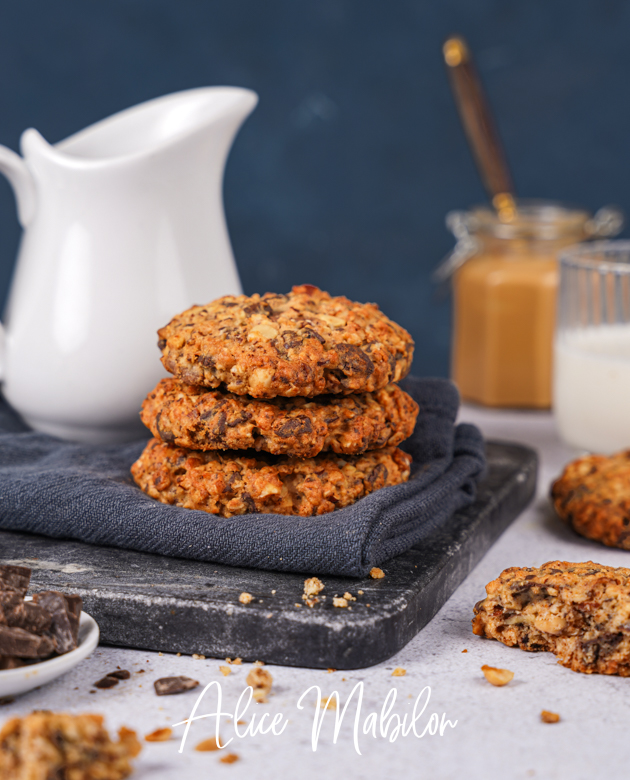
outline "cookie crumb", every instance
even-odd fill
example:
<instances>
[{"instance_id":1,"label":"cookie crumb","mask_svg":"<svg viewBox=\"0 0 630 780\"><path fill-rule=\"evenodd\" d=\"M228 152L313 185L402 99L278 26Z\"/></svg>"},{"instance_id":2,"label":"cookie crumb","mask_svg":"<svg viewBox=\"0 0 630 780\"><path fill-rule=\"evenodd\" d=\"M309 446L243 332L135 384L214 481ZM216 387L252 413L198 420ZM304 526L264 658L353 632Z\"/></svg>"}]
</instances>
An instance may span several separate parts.
<instances>
[{"instance_id":1,"label":"cookie crumb","mask_svg":"<svg viewBox=\"0 0 630 780\"><path fill-rule=\"evenodd\" d=\"M334 607L343 608L348 607L348 602L345 598L341 597L334 597L333 600L333 605Z\"/></svg>"},{"instance_id":2,"label":"cookie crumb","mask_svg":"<svg viewBox=\"0 0 630 780\"><path fill-rule=\"evenodd\" d=\"M231 670L229 666L221 665L219 669L223 675L224 676L228 676L231 674Z\"/></svg>"},{"instance_id":3,"label":"cookie crumb","mask_svg":"<svg viewBox=\"0 0 630 780\"><path fill-rule=\"evenodd\" d=\"M145 741L150 742L157 742L170 740L172 736L172 729L168 727L159 728L148 734L144 736Z\"/></svg>"},{"instance_id":4,"label":"cookie crumb","mask_svg":"<svg viewBox=\"0 0 630 780\"><path fill-rule=\"evenodd\" d=\"M396 667L393 671L391 676L400 677L401 677L406 675L406 669L405 669L401 667Z\"/></svg>"},{"instance_id":5,"label":"cookie crumb","mask_svg":"<svg viewBox=\"0 0 630 780\"><path fill-rule=\"evenodd\" d=\"M357 591L358 595L364 595L364 591L363 590L359 590Z\"/></svg>"},{"instance_id":6,"label":"cookie crumb","mask_svg":"<svg viewBox=\"0 0 630 780\"><path fill-rule=\"evenodd\" d=\"M271 589L271 594L274 595L276 594L276 590L274 588L272 591Z\"/></svg>"},{"instance_id":7,"label":"cookie crumb","mask_svg":"<svg viewBox=\"0 0 630 780\"><path fill-rule=\"evenodd\" d=\"M492 667L484 664L481 669L487 681L497 687L502 687L511 681L514 677L514 673L508 670Z\"/></svg>"},{"instance_id":8,"label":"cookie crumb","mask_svg":"<svg viewBox=\"0 0 630 780\"><path fill-rule=\"evenodd\" d=\"M324 698L323 696L320 702L320 706L322 709L337 710L337 702L336 697L330 697Z\"/></svg>"},{"instance_id":9,"label":"cookie crumb","mask_svg":"<svg viewBox=\"0 0 630 780\"><path fill-rule=\"evenodd\" d=\"M464 649L460 652L465 653L469 652L468 651L467 649Z\"/></svg>"},{"instance_id":10,"label":"cookie crumb","mask_svg":"<svg viewBox=\"0 0 630 780\"><path fill-rule=\"evenodd\" d=\"M302 606L303 605L299 603L295 603L294 607L295 606L297 608L301 608Z\"/></svg>"},{"instance_id":11,"label":"cookie crumb","mask_svg":"<svg viewBox=\"0 0 630 780\"><path fill-rule=\"evenodd\" d=\"M328 668L327 671L329 673L333 673L337 671L337 669L333 668Z\"/></svg>"},{"instance_id":12,"label":"cookie crumb","mask_svg":"<svg viewBox=\"0 0 630 780\"><path fill-rule=\"evenodd\" d=\"M231 764L239 760L239 756L237 754L233 753L229 753L221 758L220 757L220 762L227 764Z\"/></svg>"},{"instance_id":13,"label":"cookie crumb","mask_svg":"<svg viewBox=\"0 0 630 780\"><path fill-rule=\"evenodd\" d=\"M304 595L309 596L315 596L321 592L324 588L324 585L319 578L315 577L311 577L304 581Z\"/></svg>"},{"instance_id":14,"label":"cookie crumb","mask_svg":"<svg viewBox=\"0 0 630 780\"><path fill-rule=\"evenodd\" d=\"M206 658L206 656L201 654L193 654L192 657L195 660L205 660Z\"/></svg>"},{"instance_id":15,"label":"cookie crumb","mask_svg":"<svg viewBox=\"0 0 630 780\"><path fill-rule=\"evenodd\" d=\"M560 721L560 715L556 713L546 710L542 710L540 716L542 722L547 723L556 723Z\"/></svg>"},{"instance_id":16,"label":"cookie crumb","mask_svg":"<svg viewBox=\"0 0 630 780\"><path fill-rule=\"evenodd\" d=\"M352 596L353 595L349 592L345 592L343 598L344 598L348 601L356 601L356 597Z\"/></svg>"},{"instance_id":17,"label":"cookie crumb","mask_svg":"<svg viewBox=\"0 0 630 780\"><path fill-rule=\"evenodd\" d=\"M380 579L385 577L385 574L382 569L381 569L377 567L373 567L369 572L369 576L374 579Z\"/></svg>"},{"instance_id":18,"label":"cookie crumb","mask_svg":"<svg viewBox=\"0 0 630 780\"><path fill-rule=\"evenodd\" d=\"M198 743L195 747L195 751L204 752L216 751L220 749L215 737L210 737Z\"/></svg>"},{"instance_id":19,"label":"cookie crumb","mask_svg":"<svg viewBox=\"0 0 630 780\"><path fill-rule=\"evenodd\" d=\"M249 604L253 599L252 595L251 594L246 592L242 592L239 597L239 602L243 604Z\"/></svg>"},{"instance_id":20,"label":"cookie crumb","mask_svg":"<svg viewBox=\"0 0 630 780\"><path fill-rule=\"evenodd\" d=\"M254 666L247 676L246 681L247 685L252 687L253 691L253 698L259 703L265 703L272 686L273 679L270 673L265 669L260 666Z\"/></svg>"}]
</instances>

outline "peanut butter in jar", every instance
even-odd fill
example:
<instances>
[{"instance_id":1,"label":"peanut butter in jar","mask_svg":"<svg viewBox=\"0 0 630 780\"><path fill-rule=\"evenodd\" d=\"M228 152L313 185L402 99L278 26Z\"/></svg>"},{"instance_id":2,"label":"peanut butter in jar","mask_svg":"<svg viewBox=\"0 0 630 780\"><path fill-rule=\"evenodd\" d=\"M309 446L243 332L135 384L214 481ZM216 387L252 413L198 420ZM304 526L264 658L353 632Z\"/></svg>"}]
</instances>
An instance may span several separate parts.
<instances>
[{"instance_id":1,"label":"peanut butter in jar","mask_svg":"<svg viewBox=\"0 0 630 780\"><path fill-rule=\"evenodd\" d=\"M558 280L557 254L562 249L597 235L614 235L620 231L623 221L621 214L613 209L603 209L593 218L589 212L542 201L520 201L510 220L502 221L496 211L482 207L450 214L446 222L459 239L459 266L453 275L454 313L452 347L452 377L465 400L496 407L547 408L551 406L552 388L552 352Z\"/></svg>"}]
</instances>

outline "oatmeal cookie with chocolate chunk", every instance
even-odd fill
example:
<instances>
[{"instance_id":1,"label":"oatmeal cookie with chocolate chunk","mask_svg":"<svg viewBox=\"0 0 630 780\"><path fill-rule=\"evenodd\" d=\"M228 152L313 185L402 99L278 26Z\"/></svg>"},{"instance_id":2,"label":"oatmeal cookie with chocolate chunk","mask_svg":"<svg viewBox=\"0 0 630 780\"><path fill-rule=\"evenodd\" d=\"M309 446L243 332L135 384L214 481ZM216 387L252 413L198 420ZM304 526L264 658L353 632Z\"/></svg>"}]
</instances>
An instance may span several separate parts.
<instances>
[{"instance_id":1,"label":"oatmeal cookie with chocolate chunk","mask_svg":"<svg viewBox=\"0 0 630 780\"><path fill-rule=\"evenodd\" d=\"M47 780L67 778L74 780L122 780L131 774L132 768L129 759L137 756L142 748L134 732L123 727L118 731L119 741L113 742L103 724L103 717L95 714L73 715L41 710L21 718L13 718L6 722L0 731L0 777L4 780Z\"/></svg>"},{"instance_id":2,"label":"oatmeal cookie with chocolate chunk","mask_svg":"<svg viewBox=\"0 0 630 780\"><path fill-rule=\"evenodd\" d=\"M486 586L487 597L474 606L473 633L483 637L495 639L507 645L531 651L550 651L556 655L560 664L578 672L630 676L630 569L610 567L591 562L579 563L551 561L538 568L508 568Z\"/></svg>"},{"instance_id":3,"label":"oatmeal cookie with chocolate chunk","mask_svg":"<svg viewBox=\"0 0 630 780\"><path fill-rule=\"evenodd\" d=\"M412 361L413 341L404 329L390 320L372 303L355 303L344 297L333 297L311 285L300 285L285 295L271 293L223 297L204 306L194 306L173 318L169 324L158 331L162 362L166 369L187 384L215 388L223 383L228 392L260 398L304 396L309 397L326 393L341 394L373 392L401 379L408 373Z\"/></svg>"},{"instance_id":4,"label":"oatmeal cookie with chocolate chunk","mask_svg":"<svg viewBox=\"0 0 630 780\"><path fill-rule=\"evenodd\" d=\"M630 449L611 456L591 455L580 458L568 464L560 477L552 485L551 496L555 509L559 516L581 535L609 546L630 549Z\"/></svg>"},{"instance_id":5,"label":"oatmeal cookie with chocolate chunk","mask_svg":"<svg viewBox=\"0 0 630 780\"><path fill-rule=\"evenodd\" d=\"M322 454L309 459L244 452L193 451L152 439L131 469L134 480L145 493L161 502L204 511L228 517L248 513L272 513L307 516L320 515L351 504L379 488L402 483L409 478L411 457L399 449L390 447L353 456Z\"/></svg>"},{"instance_id":6,"label":"oatmeal cookie with chocolate chunk","mask_svg":"<svg viewBox=\"0 0 630 780\"><path fill-rule=\"evenodd\" d=\"M165 442L196 450L230 450L253 449L279 455L285 454L300 457L313 457L323 450L343 454L355 454L388 446L396 446L412 435L419 407L412 398L394 384L376 392L342 396L318 396L315 400L301 397L260 400L186 384L173 379L163 379L143 403L141 417L154 436Z\"/></svg>"}]
</instances>

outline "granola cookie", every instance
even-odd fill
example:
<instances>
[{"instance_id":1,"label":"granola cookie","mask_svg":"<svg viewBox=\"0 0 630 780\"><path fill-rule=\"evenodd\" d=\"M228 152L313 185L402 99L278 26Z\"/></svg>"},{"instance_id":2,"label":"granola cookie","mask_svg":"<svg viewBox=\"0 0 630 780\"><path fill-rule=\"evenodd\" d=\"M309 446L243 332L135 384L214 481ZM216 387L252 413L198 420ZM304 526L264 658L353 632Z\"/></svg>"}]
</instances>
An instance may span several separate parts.
<instances>
[{"instance_id":1,"label":"granola cookie","mask_svg":"<svg viewBox=\"0 0 630 780\"><path fill-rule=\"evenodd\" d=\"M394 384L376 392L342 396L320 396L313 400L301 397L260 400L186 384L174 379L163 379L143 403L141 418L157 439L183 447L199 450L230 450L253 449L279 455L285 454L300 457L313 457L323 450L344 454L354 454L387 446L396 446L412 434L419 407L412 398Z\"/></svg>"},{"instance_id":2,"label":"granola cookie","mask_svg":"<svg viewBox=\"0 0 630 780\"><path fill-rule=\"evenodd\" d=\"M579 563L551 561L538 568L508 568L486 586L487 597L474 606L473 633L483 637L495 639L507 645L531 651L550 651L556 655L560 664L578 672L630 676L630 569L610 567L591 562Z\"/></svg>"},{"instance_id":3,"label":"granola cookie","mask_svg":"<svg viewBox=\"0 0 630 780\"><path fill-rule=\"evenodd\" d=\"M215 388L223 383L228 392L260 398L304 396L309 397L326 393L341 394L373 392L401 379L408 373L412 361L413 341L404 329L387 318L375 304L355 303L344 297L333 297L311 285L300 285L285 295L271 293L223 297L204 306L194 306L173 318L169 324L158 331L163 366L185 383Z\"/></svg>"},{"instance_id":4,"label":"granola cookie","mask_svg":"<svg viewBox=\"0 0 630 780\"><path fill-rule=\"evenodd\" d=\"M611 456L591 455L580 458L568 464L563 473L552 485L551 496L556 512L578 533L590 539L602 542L609 546L630 549L630 449Z\"/></svg>"},{"instance_id":5,"label":"granola cookie","mask_svg":"<svg viewBox=\"0 0 630 780\"><path fill-rule=\"evenodd\" d=\"M320 515L351 504L379 488L405 482L409 477L411 457L397 448L389 447L353 456L321 455L308 459L267 455L250 451L242 452L193 451L152 439L131 469L134 480L145 493L161 502L204 511L228 517L248 513L272 513L307 516Z\"/></svg>"},{"instance_id":6,"label":"granola cookie","mask_svg":"<svg viewBox=\"0 0 630 780\"><path fill-rule=\"evenodd\" d=\"M103 724L102 716L93 714L73 715L41 710L21 718L13 718L6 722L0 731L0 777L4 780L51 780L55 778L70 778L74 780L122 780L131 774L132 768L129 759L140 753L141 747L134 732L123 727L119 731L119 742L113 742Z\"/></svg>"}]
</instances>

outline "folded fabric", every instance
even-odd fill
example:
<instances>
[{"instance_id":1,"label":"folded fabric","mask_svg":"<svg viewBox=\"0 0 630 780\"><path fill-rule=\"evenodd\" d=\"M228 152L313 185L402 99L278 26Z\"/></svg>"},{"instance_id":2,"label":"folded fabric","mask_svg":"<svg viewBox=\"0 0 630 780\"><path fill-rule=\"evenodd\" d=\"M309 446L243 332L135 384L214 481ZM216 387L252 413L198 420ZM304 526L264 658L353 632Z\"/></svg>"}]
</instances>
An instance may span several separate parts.
<instances>
[{"instance_id":1,"label":"folded fabric","mask_svg":"<svg viewBox=\"0 0 630 780\"><path fill-rule=\"evenodd\" d=\"M0 401L0 528L166 555L239 566L317 574L365 576L372 567L406 551L436 529L455 512L474 501L477 483L485 467L484 444L480 432L470 424L454 425L460 399L456 389L448 380L408 378L401 384L421 407L413 436L400 446L413 456L411 475L406 483L378 490L348 507L316 517L251 514L222 518L200 511L162 504L139 491L128 471L147 441L143 440L123 445L93 446L66 442L28 429L4 401Z\"/></svg>"}]
</instances>

